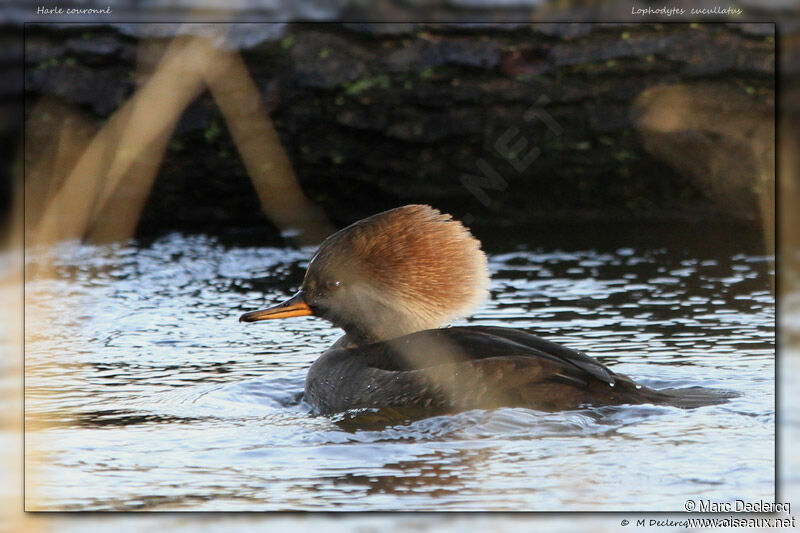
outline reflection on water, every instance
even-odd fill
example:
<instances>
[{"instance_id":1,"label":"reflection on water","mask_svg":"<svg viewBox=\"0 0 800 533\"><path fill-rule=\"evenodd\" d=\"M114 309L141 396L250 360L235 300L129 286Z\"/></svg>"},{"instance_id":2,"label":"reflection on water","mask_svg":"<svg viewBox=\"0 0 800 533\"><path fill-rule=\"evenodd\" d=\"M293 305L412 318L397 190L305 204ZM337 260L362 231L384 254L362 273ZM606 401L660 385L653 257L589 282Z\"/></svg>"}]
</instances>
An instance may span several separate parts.
<instances>
[{"instance_id":1,"label":"reflection on water","mask_svg":"<svg viewBox=\"0 0 800 533\"><path fill-rule=\"evenodd\" d=\"M312 416L301 398L306 368L341 334L319 319L303 318L244 327L236 321L241 313L287 297L299 285L310 251L267 247L206 236L169 235L150 243L98 246L63 243L50 251L32 250L27 254L26 319L26 373L27 465L36 489L28 492L27 510L57 509L344 510L635 510L680 510L686 498L772 500L774 483L774 303L770 290L770 264L750 239L732 239L725 230L705 229L682 241L614 236L626 246L579 242L546 244L540 236L491 243L492 300L464 323L520 327L597 356L602 361L652 387L706 386L734 390L742 395L726 404L686 411L666 406L616 406L555 413L509 408L436 417L388 426L354 427L334 418ZM56 273L50 280L35 276L45 263Z\"/></svg>"}]
</instances>

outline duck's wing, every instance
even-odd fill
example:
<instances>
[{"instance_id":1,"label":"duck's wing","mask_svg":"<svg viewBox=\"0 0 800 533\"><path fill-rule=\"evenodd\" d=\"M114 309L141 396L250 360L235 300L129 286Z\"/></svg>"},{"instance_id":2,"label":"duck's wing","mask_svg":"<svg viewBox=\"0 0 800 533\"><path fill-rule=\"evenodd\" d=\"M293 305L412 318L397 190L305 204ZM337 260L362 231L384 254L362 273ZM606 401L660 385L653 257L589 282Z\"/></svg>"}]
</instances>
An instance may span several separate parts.
<instances>
[{"instance_id":1,"label":"duck's wing","mask_svg":"<svg viewBox=\"0 0 800 533\"><path fill-rule=\"evenodd\" d=\"M719 403L731 395L706 394L702 391L659 391L640 386L626 376L615 373L596 360L583 353L545 340L520 330L496 327L455 327L419 332L395 339L331 352L329 356L341 362L341 377L335 380L336 393L331 395L331 403L320 408L332 412L361 407L382 407L441 410L446 411L505 406L522 406L544 410L574 409L584 405L610 405L628 403L653 403L689 407Z\"/></svg>"},{"instance_id":2,"label":"duck's wing","mask_svg":"<svg viewBox=\"0 0 800 533\"><path fill-rule=\"evenodd\" d=\"M598 361L581 352L540 338L523 331L510 328L477 326L479 327L456 327L418 332L388 341L360 347L361 352L369 354L370 365L388 370L414 370L449 364L470 363L472 367L481 366L496 368L501 358L509 366L508 358L522 358L512 366L541 367L541 378L548 377L584 386L596 380L613 385L619 377Z\"/></svg>"}]
</instances>

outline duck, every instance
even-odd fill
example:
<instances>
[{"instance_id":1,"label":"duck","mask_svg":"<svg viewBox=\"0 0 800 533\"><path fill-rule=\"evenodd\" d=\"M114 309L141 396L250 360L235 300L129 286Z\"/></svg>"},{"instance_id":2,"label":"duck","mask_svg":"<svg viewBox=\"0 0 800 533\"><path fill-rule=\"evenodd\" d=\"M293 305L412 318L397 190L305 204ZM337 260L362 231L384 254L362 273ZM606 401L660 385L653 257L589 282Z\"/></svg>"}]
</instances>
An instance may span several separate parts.
<instances>
[{"instance_id":1,"label":"duck","mask_svg":"<svg viewBox=\"0 0 800 533\"><path fill-rule=\"evenodd\" d=\"M412 205L399 207L365 218L327 237L310 260L300 290L289 299L271 307L242 314L241 323L309 316L323 318L345 333L312 364L307 372L303 399L316 414L325 415L369 409L411 413L416 417L502 407L520 407L549 412L599 406L630 404L657 404L691 408L722 403L733 395L724 391L695 387L655 390L615 371L583 352L554 343L521 329L484 325L447 327L452 321L465 317L488 298L490 279L487 257L478 241L461 222L429 205Z\"/></svg>"}]
</instances>

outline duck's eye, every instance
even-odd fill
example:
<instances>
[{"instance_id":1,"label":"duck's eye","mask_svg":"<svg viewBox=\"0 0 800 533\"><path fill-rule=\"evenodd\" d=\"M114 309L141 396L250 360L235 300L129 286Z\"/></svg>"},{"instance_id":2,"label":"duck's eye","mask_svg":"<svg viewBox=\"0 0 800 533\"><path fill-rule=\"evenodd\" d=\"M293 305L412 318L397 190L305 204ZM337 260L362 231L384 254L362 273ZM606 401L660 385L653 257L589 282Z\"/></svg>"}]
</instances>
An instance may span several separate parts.
<instances>
[{"instance_id":1,"label":"duck's eye","mask_svg":"<svg viewBox=\"0 0 800 533\"><path fill-rule=\"evenodd\" d=\"M329 280L325 282L324 283L324 287L327 292L331 292L337 289L341 285L340 281L336 280Z\"/></svg>"}]
</instances>

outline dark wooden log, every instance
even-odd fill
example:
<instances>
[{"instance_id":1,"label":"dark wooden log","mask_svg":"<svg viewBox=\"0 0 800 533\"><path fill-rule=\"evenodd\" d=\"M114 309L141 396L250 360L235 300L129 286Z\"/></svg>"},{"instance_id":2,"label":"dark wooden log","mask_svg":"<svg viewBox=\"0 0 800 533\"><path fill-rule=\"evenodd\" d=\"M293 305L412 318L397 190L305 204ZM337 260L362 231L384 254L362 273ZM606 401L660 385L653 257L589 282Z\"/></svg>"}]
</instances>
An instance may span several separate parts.
<instances>
[{"instance_id":1,"label":"dark wooden log","mask_svg":"<svg viewBox=\"0 0 800 533\"><path fill-rule=\"evenodd\" d=\"M708 164L708 142L717 143L715 153L725 152L729 139L688 124L679 145L685 157L674 165L658 151L658 142L643 134L634 105L649 88L683 85L709 91L702 98L713 100L719 91L720 120L736 115L748 101L768 121L774 108L775 40L772 25L722 24L366 24L360 23L248 27L246 34L234 29L232 45L239 48L262 94L307 196L320 204L336 223L346 223L383 209L411 202L428 202L476 224L524 223L545 220L664 220L723 217L754 221L758 214L757 192L742 186L740 175L733 182L739 195L732 210L717 201L715 190L697 176ZM205 94L185 110L139 226L142 233L157 233L176 228L267 225L235 148L212 99ZM140 26L28 26L25 79L30 103L47 94L103 120L137 88L136 57L146 57L138 47L154 42ZM703 138L695 147L691 141L693 134ZM733 143L731 157L742 147Z\"/></svg>"}]
</instances>

